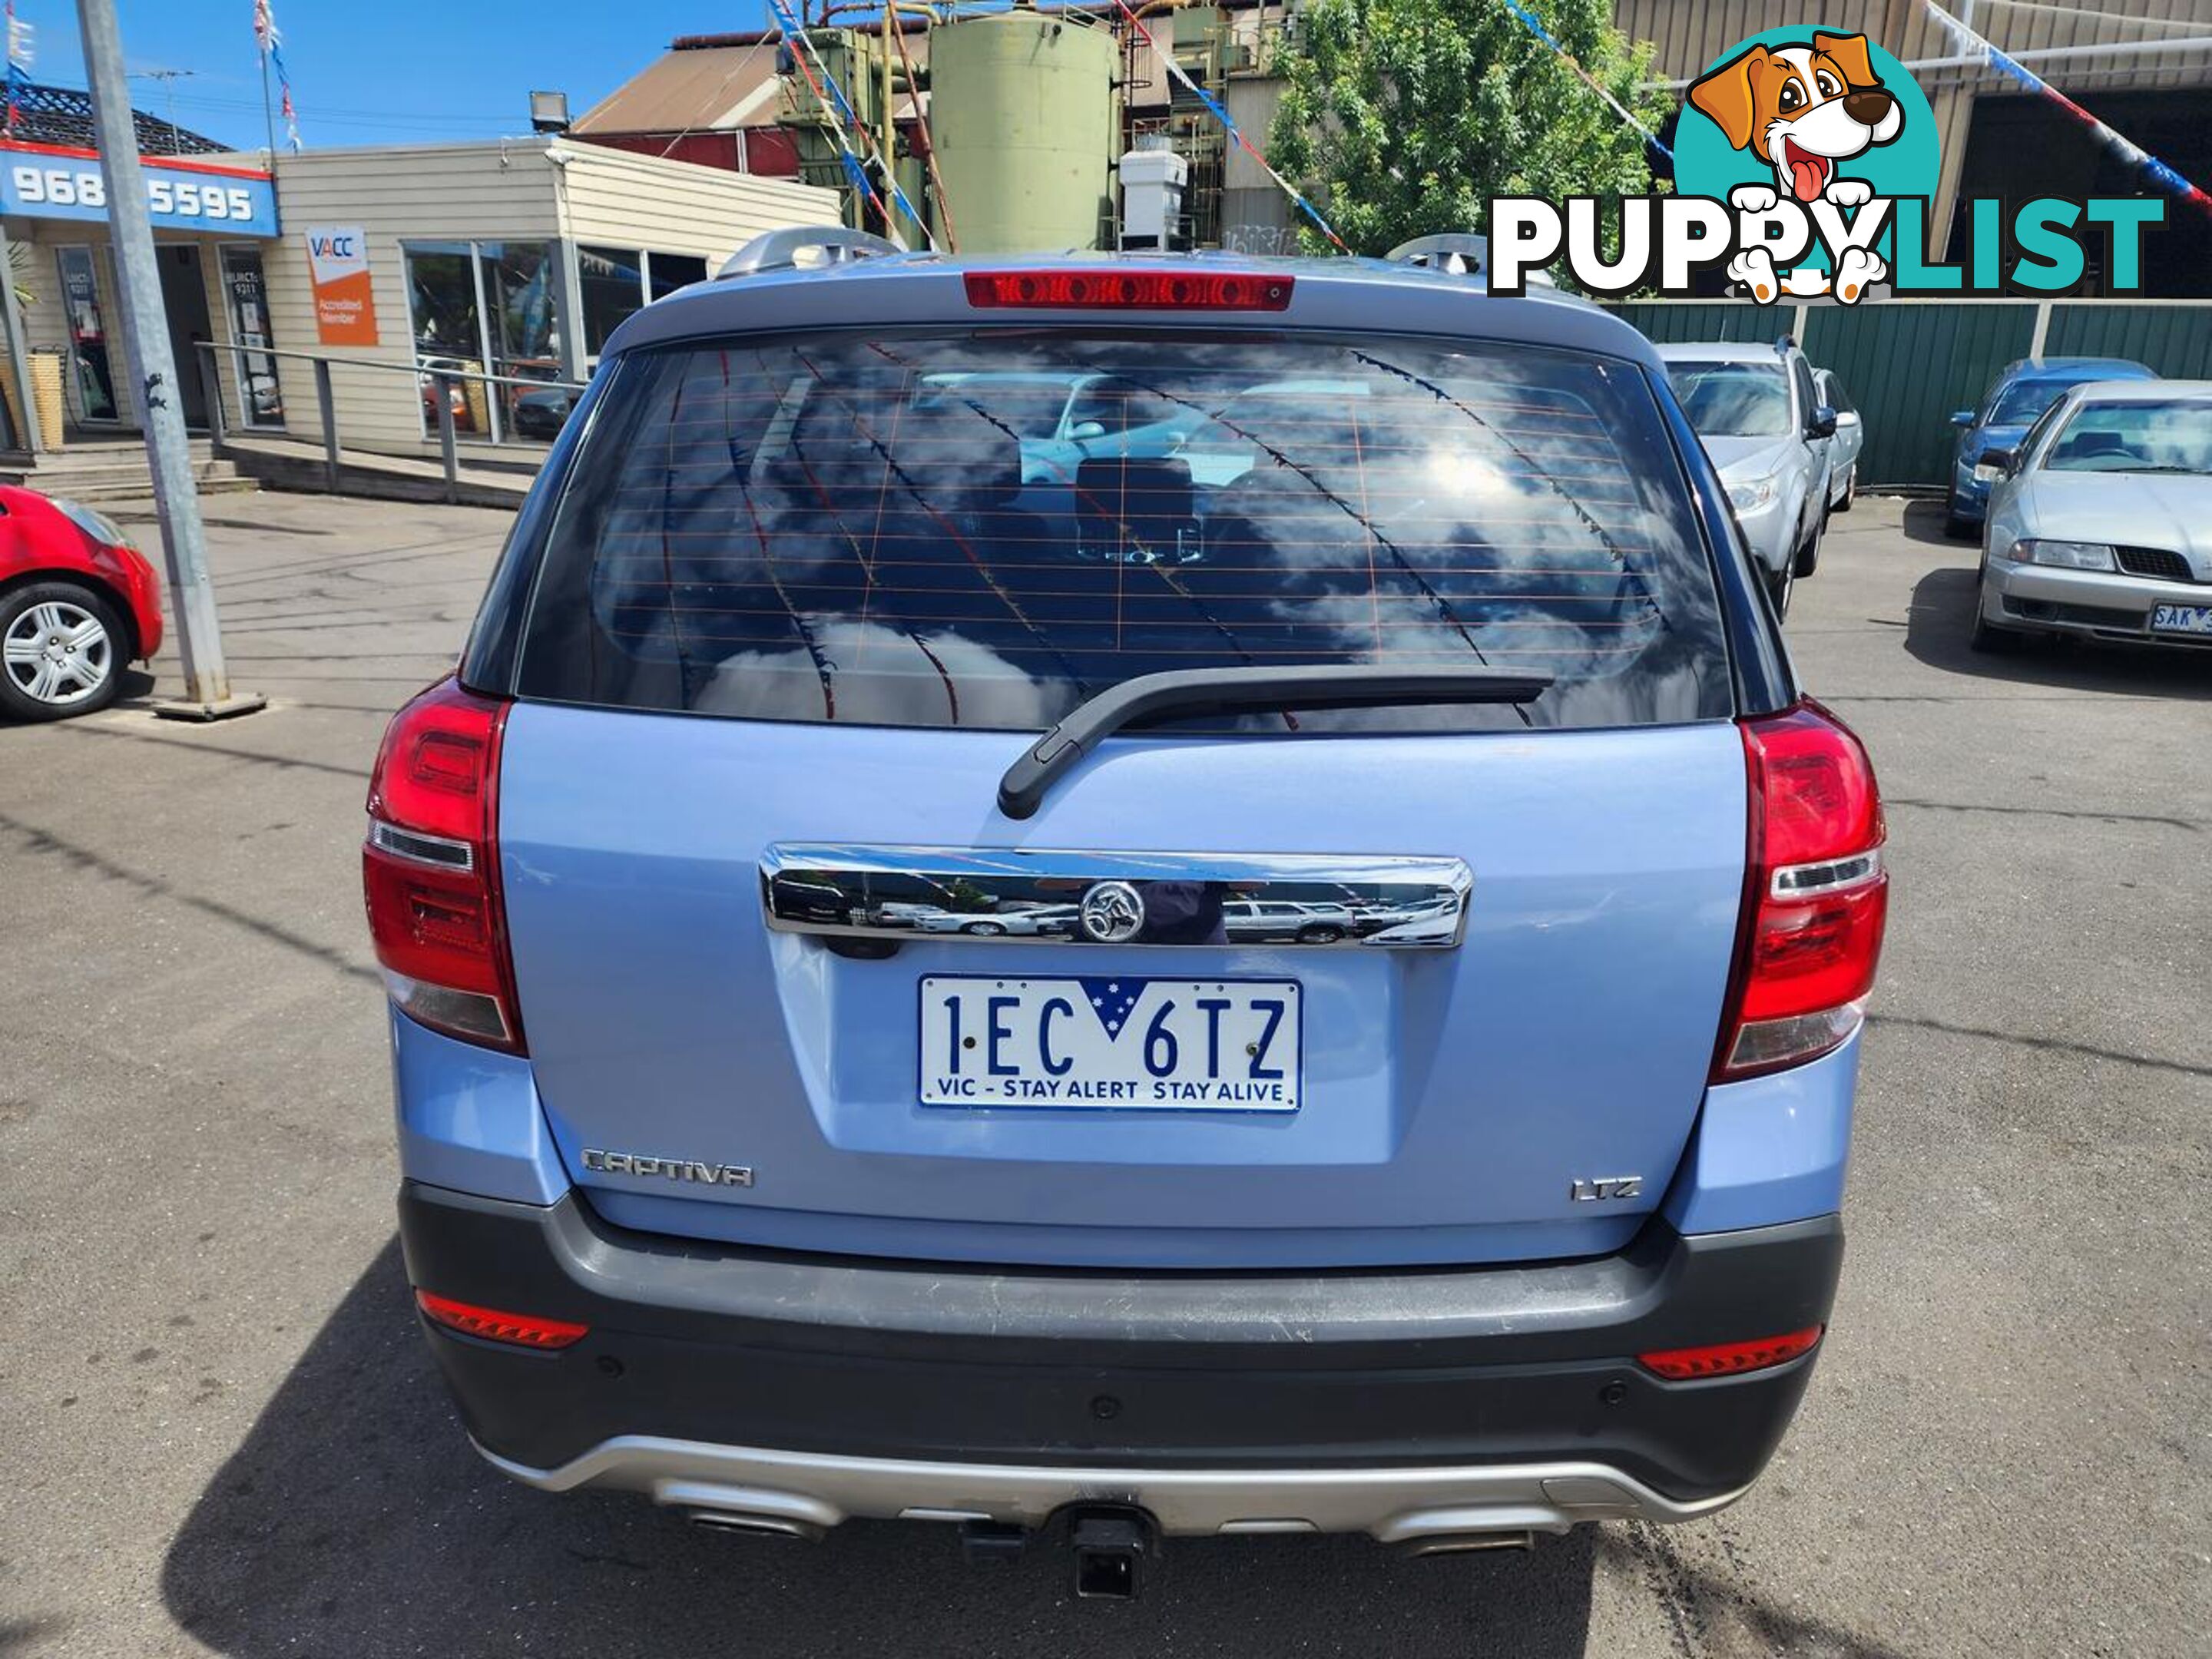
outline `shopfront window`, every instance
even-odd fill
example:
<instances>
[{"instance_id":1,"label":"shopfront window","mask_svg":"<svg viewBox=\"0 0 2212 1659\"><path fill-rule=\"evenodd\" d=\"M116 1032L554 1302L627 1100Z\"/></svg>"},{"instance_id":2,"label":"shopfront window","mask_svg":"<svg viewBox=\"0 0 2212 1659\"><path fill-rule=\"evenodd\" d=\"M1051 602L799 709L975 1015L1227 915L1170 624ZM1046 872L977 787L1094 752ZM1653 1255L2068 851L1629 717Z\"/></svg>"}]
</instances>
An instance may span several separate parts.
<instances>
[{"instance_id":1,"label":"shopfront window","mask_svg":"<svg viewBox=\"0 0 2212 1659\"><path fill-rule=\"evenodd\" d=\"M560 262L554 246L542 242L477 244L490 322L495 374L506 377L546 380L561 379L562 303L559 276Z\"/></svg>"},{"instance_id":2,"label":"shopfront window","mask_svg":"<svg viewBox=\"0 0 2212 1659\"><path fill-rule=\"evenodd\" d=\"M242 420L248 427L282 428L283 411L276 360L264 349L275 346L268 311L266 283L260 248L248 245L229 245L220 249L221 266L233 342L245 349L233 355Z\"/></svg>"},{"instance_id":3,"label":"shopfront window","mask_svg":"<svg viewBox=\"0 0 2212 1659\"><path fill-rule=\"evenodd\" d=\"M97 422L113 422L118 418L109 349L94 251L88 246L65 246L57 250L60 286L70 343L71 372L79 420Z\"/></svg>"},{"instance_id":4,"label":"shopfront window","mask_svg":"<svg viewBox=\"0 0 2212 1659\"><path fill-rule=\"evenodd\" d=\"M586 355L596 359L616 328L650 300L657 300L707 277L707 260L698 256L580 244L578 263L582 291Z\"/></svg>"},{"instance_id":5,"label":"shopfront window","mask_svg":"<svg viewBox=\"0 0 2212 1659\"><path fill-rule=\"evenodd\" d=\"M514 434L514 403L528 388L496 383L499 380L550 380L564 377L563 303L557 245L541 241L404 242L415 350L422 380L425 435L438 430L434 374L441 371L459 378L448 392L457 430L499 440Z\"/></svg>"},{"instance_id":6,"label":"shopfront window","mask_svg":"<svg viewBox=\"0 0 2212 1659\"><path fill-rule=\"evenodd\" d=\"M595 357L603 351L606 340L618 325L642 306L644 290L643 255L638 251L579 245L578 256L586 354Z\"/></svg>"},{"instance_id":7,"label":"shopfront window","mask_svg":"<svg viewBox=\"0 0 2212 1659\"><path fill-rule=\"evenodd\" d=\"M694 256L655 252L648 256L652 299L659 300L683 287L705 280L707 274L707 263L704 258Z\"/></svg>"}]
</instances>

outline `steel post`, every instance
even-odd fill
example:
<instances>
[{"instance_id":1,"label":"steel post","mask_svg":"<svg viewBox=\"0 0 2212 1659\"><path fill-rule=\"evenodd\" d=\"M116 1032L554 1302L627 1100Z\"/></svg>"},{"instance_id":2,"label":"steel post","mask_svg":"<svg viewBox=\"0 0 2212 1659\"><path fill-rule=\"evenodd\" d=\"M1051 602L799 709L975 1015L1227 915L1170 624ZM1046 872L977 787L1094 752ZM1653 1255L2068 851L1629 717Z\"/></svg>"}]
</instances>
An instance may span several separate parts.
<instances>
[{"instance_id":1,"label":"steel post","mask_svg":"<svg viewBox=\"0 0 2212 1659\"><path fill-rule=\"evenodd\" d=\"M170 342L113 0L79 0L81 34L122 305L126 358L144 433L156 513L163 543L185 684L184 698L156 708L160 713L210 720L262 707L261 697L234 696L227 673L181 402L181 386Z\"/></svg>"},{"instance_id":2,"label":"steel post","mask_svg":"<svg viewBox=\"0 0 2212 1659\"><path fill-rule=\"evenodd\" d=\"M456 433L452 403L455 383L442 374L434 374L434 395L436 399L442 465L446 485L446 498L448 503L457 503L459 500Z\"/></svg>"},{"instance_id":3,"label":"steel post","mask_svg":"<svg viewBox=\"0 0 2212 1659\"><path fill-rule=\"evenodd\" d=\"M336 416L330 363L319 358L314 364L316 390L324 443L327 491L332 494L340 493L342 476L339 437Z\"/></svg>"}]
</instances>

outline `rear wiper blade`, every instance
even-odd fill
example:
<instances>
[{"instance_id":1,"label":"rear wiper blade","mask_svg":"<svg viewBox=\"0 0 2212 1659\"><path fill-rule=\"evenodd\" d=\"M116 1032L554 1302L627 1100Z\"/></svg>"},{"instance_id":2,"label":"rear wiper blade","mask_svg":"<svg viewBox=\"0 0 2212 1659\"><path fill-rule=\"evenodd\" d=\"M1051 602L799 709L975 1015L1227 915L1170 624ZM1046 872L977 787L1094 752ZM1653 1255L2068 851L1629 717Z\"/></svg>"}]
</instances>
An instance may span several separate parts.
<instances>
[{"instance_id":1,"label":"rear wiper blade","mask_svg":"<svg viewBox=\"0 0 2212 1659\"><path fill-rule=\"evenodd\" d=\"M998 793L999 809L1011 819L1032 817L1054 781L1107 737L1130 726L1159 720L1226 713L1273 713L1287 710L1464 703L1526 704L1551 686L1553 677L1477 665L1410 668L1357 664L1288 666L1231 666L1175 671L1133 678L1098 693L1079 705L1012 763L1001 778Z\"/></svg>"}]
</instances>

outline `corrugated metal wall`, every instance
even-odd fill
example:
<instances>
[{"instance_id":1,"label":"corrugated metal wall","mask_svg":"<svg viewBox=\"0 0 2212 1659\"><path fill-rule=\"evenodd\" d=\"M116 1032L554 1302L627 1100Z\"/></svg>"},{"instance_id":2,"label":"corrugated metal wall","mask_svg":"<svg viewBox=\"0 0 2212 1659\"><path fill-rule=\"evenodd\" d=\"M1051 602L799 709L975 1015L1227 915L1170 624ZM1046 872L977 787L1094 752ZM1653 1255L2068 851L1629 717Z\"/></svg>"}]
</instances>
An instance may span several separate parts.
<instances>
[{"instance_id":1,"label":"corrugated metal wall","mask_svg":"<svg viewBox=\"0 0 2212 1659\"><path fill-rule=\"evenodd\" d=\"M1866 437L1859 477L1867 485L1940 483L1947 480L1957 432L1947 423L1951 411L1973 404L2002 365L2029 354L2037 307L2031 304L1954 303L1909 305L1886 302L1869 307L1819 307L1809 311L1802 344L1814 364L1833 371L1863 415Z\"/></svg>"},{"instance_id":2,"label":"corrugated metal wall","mask_svg":"<svg viewBox=\"0 0 2212 1659\"><path fill-rule=\"evenodd\" d=\"M1947 483L1955 434L1949 413L1976 403L2000 368L2030 353L2039 307L2033 302L1913 301L1892 300L1858 307L1808 307L1802 343L1814 364L1834 371L1863 414L1867 434L1859 479L1870 486L1939 485ZM2052 302L2042 353L2046 356L2112 356L2136 358L2170 378L2212 378L2212 303L2152 304ZM1789 331L1795 318L1790 307L1764 308L1744 302L1646 302L1610 307L1656 342L1764 341Z\"/></svg>"},{"instance_id":3,"label":"corrugated metal wall","mask_svg":"<svg viewBox=\"0 0 2212 1659\"><path fill-rule=\"evenodd\" d=\"M2184 305L2055 304L2052 309L2045 349L2047 355L2115 356L2139 360L2170 378L2212 378L2212 307Z\"/></svg>"}]
</instances>

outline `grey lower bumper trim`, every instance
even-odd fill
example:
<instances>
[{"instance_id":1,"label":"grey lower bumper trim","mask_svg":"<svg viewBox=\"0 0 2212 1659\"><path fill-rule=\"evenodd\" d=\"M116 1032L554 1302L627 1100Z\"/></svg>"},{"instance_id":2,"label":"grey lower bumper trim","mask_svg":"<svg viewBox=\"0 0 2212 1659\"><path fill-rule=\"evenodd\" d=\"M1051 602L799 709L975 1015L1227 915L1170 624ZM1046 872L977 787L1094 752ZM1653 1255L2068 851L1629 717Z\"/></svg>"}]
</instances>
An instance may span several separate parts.
<instances>
[{"instance_id":1,"label":"grey lower bumper trim","mask_svg":"<svg viewBox=\"0 0 2212 1659\"><path fill-rule=\"evenodd\" d=\"M1389 1543L1529 1529L1563 1532L1580 1522L1630 1518L1674 1522L1708 1516L1741 1498L1741 1490L1686 1504L1668 1499L1617 1469L1589 1462L1421 1468L1212 1470L1035 1467L859 1458L628 1435L608 1440L561 1468L541 1471L483 1452L490 1463L514 1479L549 1492L593 1487L646 1492L659 1503L726 1522L811 1533L851 1518L983 1520L1037 1527L1064 1505L1079 1502L1133 1504L1150 1511L1170 1534L1279 1532L1366 1533Z\"/></svg>"}]
</instances>

